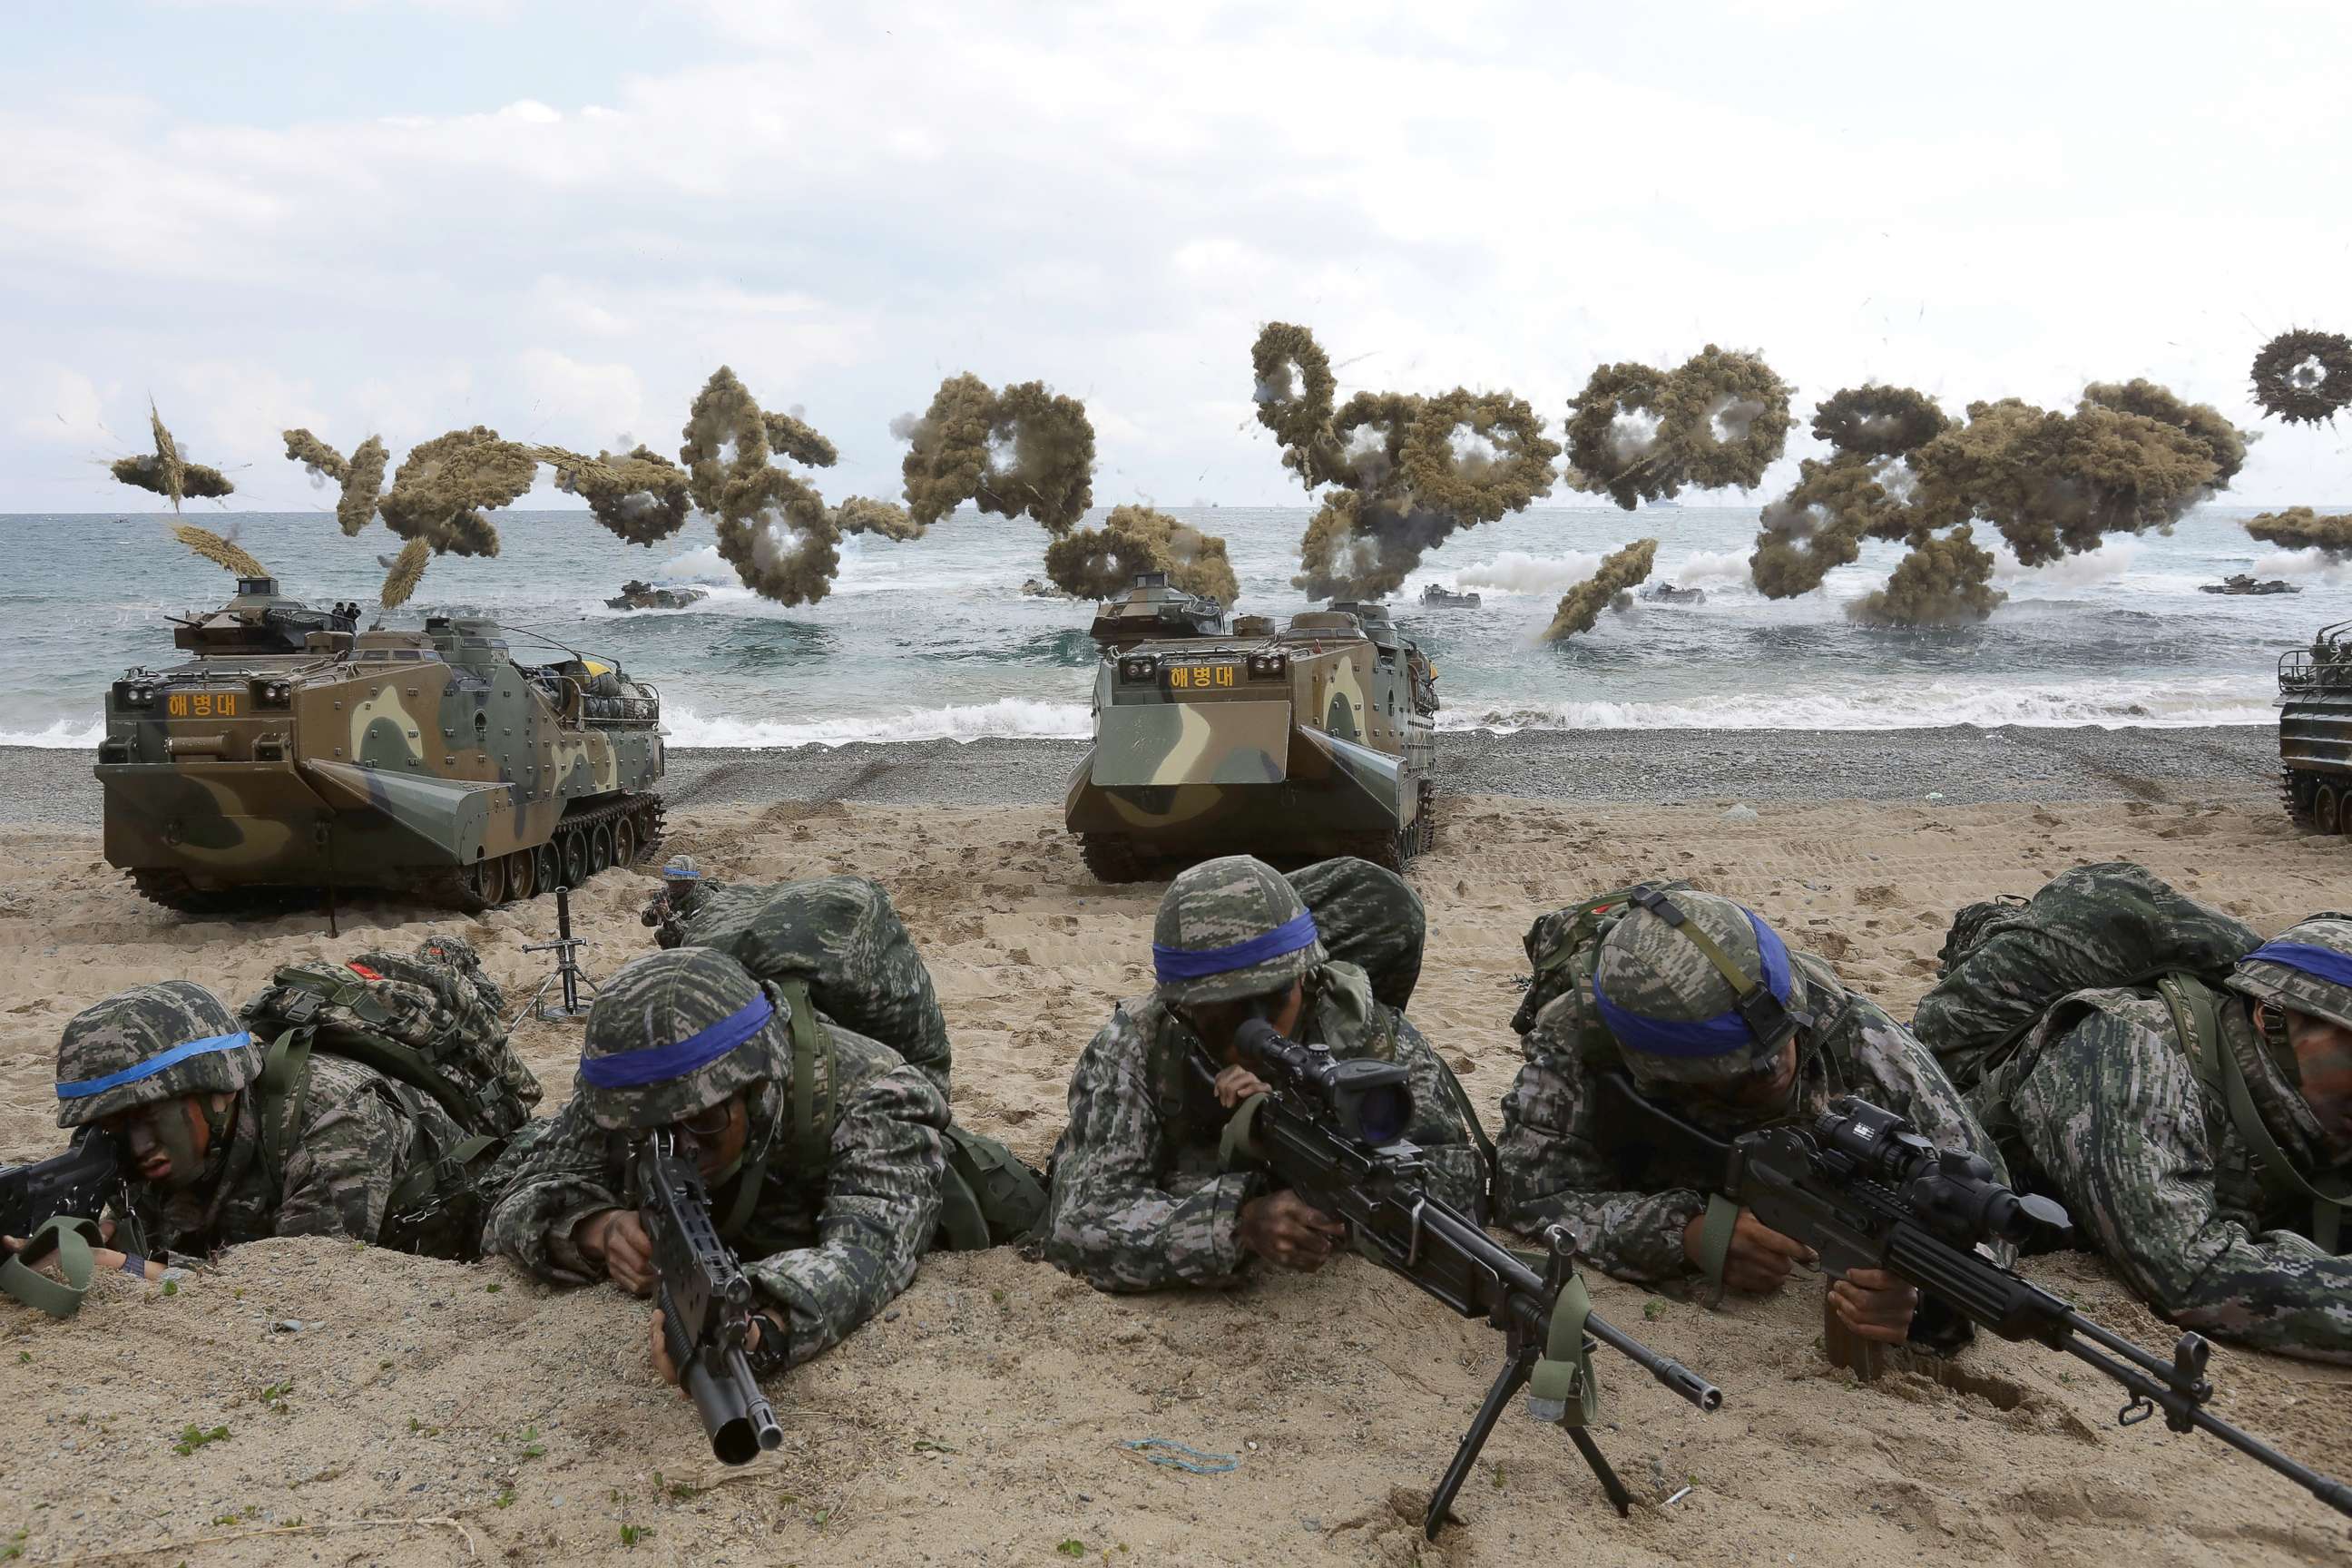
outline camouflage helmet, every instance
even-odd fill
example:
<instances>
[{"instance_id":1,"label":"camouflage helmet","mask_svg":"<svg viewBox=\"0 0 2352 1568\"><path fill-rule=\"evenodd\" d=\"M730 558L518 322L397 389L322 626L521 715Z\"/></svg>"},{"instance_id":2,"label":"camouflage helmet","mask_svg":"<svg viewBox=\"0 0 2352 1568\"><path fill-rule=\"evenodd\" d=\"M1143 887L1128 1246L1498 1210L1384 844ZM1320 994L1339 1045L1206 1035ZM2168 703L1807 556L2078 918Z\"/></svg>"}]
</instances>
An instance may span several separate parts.
<instances>
[{"instance_id":1,"label":"camouflage helmet","mask_svg":"<svg viewBox=\"0 0 2352 1568\"><path fill-rule=\"evenodd\" d=\"M1273 868L1252 857L1233 855L1192 866L1174 879L1160 903L1155 921L1153 949L1159 995L1171 1004L1211 1004L1279 992L1326 961L1327 953L1313 920L1297 889Z\"/></svg>"},{"instance_id":2,"label":"camouflage helmet","mask_svg":"<svg viewBox=\"0 0 2352 1568\"><path fill-rule=\"evenodd\" d=\"M2352 916L2331 912L2307 918L2240 960L2226 983L2232 989L2261 1001L2352 1028Z\"/></svg>"},{"instance_id":3,"label":"camouflage helmet","mask_svg":"<svg viewBox=\"0 0 2352 1568\"><path fill-rule=\"evenodd\" d=\"M588 1016L576 1089L577 1100L596 1126L613 1131L661 1127L717 1104L748 1086L780 1077L788 1054L785 1005L772 987L764 987L731 957L711 949L688 945L640 957L619 970L597 994Z\"/></svg>"},{"instance_id":4,"label":"camouflage helmet","mask_svg":"<svg viewBox=\"0 0 2352 1568\"><path fill-rule=\"evenodd\" d=\"M183 980L137 985L86 1008L68 1022L59 1042L57 1074L59 1127L79 1127L134 1108L193 1093L237 1092L261 1071L261 1051L222 1002L205 987Z\"/></svg>"},{"instance_id":5,"label":"camouflage helmet","mask_svg":"<svg viewBox=\"0 0 2352 1568\"><path fill-rule=\"evenodd\" d=\"M1780 938L1747 908L1721 896L1679 889L1670 894L1646 888L1634 890L1633 905L1608 932L1596 957L1592 984L1596 1013L1622 1051L1626 1067L1638 1084L1723 1088L1769 1070L1789 1036L1785 1022L1801 1023L1802 984ZM1745 983L1737 988L1717 961L1718 955ZM1753 999L1740 1006L1742 991Z\"/></svg>"},{"instance_id":6,"label":"camouflage helmet","mask_svg":"<svg viewBox=\"0 0 2352 1568\"><path fill-rule=\"evenodd\" d=\"M681 853L671 857L663 866L660 875L664 882L688 882L699 881L701 875L698 863L692 856Z\"/></svg>"},{"instance_id":7,"label":"camouflage helmet","mask_svg":"<svg viewBox=\"0 0 2352 1568\"><path fill-rule=\"evenodd\" d=\"M453 933L434 932L427 935L419 944L415 955L421 960L447 963L469 973L478 973L482 967L478 952L467 939Z\"/></svg>"}]
</instances>

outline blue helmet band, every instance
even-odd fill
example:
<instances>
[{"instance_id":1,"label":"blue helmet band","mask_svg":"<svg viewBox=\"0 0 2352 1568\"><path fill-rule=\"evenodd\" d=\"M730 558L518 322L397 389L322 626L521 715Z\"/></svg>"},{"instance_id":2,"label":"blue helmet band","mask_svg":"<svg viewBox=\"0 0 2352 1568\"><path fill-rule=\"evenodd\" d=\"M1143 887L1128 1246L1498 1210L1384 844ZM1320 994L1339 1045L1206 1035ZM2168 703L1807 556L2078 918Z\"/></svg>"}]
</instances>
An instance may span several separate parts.
<instances>
[{"instance_id":1,"label":"blue helmet band","mask_svg":"<svg viewBox=\"0 0 2352 1568\"><path fill-rule=\"evenodd\" d=\"M158 1074L181 1062L201 1055L233 1049L252 1044L250 1033L239 1032L189 1040L173 1047L136 1065L100 1078L56 1084L56 1093L61 1100L89 1098Z\"/></svg>"},{"instance_id":2,"label":"blue helmet band","mask_svg":"<svg viewBox=\"0 0 2352 1568\"><path fill-rule=\"evenodd\" d=\"M2240 963L2271 963L2335 984L2352 989L2352 956L2314 944L2285 942L2271 942L2248 953Z\"/></svg>"},{"instance_id":3,"label":"blue helmet band","mask_svg":"<svg viewBox=\"0 0 2352 1568\"><path fill-rule=\"evenodd\" d=\"M1604 994L1596 968L1591 988L1596 1010L1603 1025L1623 1048L1654 1056L1685 1058L1718 1057L1769 1043L1751 1024L1739 1005L1707 1018L1686 1021L1654 1019L1618 1005ZM1756 938L1765 991L1784 1007L1791 993L1790 956L1782 941L1750 910L1743 910Z\"/></svg>"},{"instance_id":4,"label":"blue helmet band","mask_svg":"<svg viewBox=\"0 0 2352 1568\"><path fill-rule=\"evenodd\" d=\"M683 1078L727 1055L751 1037L773 1016L774 1008L763 993L737 1012L677 1042L629 1051L581 1058L578 1072L581 1082L600 1089L634 1088Z\"/></svg>"},{"instance_id":5,"label":"blue helmet band","mask_svg":"<svg viewBox=\"0 0 2352 1568\"><path fill-rule=\"evenodd\" d=\"M1204 978L1245 969L1314 945L1320 939L1311 911L1302 910L1300 913L1270 931L1227 947L1203 950L1189 950L1153 944L1156 980L1162 984Z\"/></svg>"}]
</instances>

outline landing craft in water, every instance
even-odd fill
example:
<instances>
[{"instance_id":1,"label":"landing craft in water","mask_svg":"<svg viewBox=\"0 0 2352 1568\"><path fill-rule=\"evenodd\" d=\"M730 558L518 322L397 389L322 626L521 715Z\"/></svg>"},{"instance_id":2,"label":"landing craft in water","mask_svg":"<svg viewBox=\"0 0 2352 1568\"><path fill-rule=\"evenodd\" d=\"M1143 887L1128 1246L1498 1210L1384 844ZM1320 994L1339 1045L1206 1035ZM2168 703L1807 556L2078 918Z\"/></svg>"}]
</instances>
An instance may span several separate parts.
<instances>
[{"instance_id":1,"label":"landing craft in water","mask_svg":"<svg viewBox=\"0 0 2352 1568\"><path fill-rule=\"evenodd\" d=\"M356 628L356 605L321 612L279 595L272 578L245 578L223 610L177 624L173 639L187 661L161 669L133 668L110 689L95 772L104 792L104 855L150 900L189 912L228 912L260 889L385 889L473 910L584 881L596 871L636 859L662 830L657 785L665 768L657 693L607 662L571 651L552 664L519 664L495 621L477 616L429 616L422 632Z\"/></svg>"},{"instance_id":2,"label":"landing craft in water","mask_svg":"<svg viewBox=\"0 0 2352 1568\"><path fill-rule=\"evenodd\" d=\"M1465 593L1453 591L1433 583L1424 588L1419 602L1423 608L1480 608L1482 602L1481 595L1475 592Z\"/></svg>"},{"instance_id":3,"label":"landing craft in water","mask_svg":"<svg viewBox=\"0 0 2352 1568\"><path fill-rule=\"evenodd\" d=\"M656 587L638 580L631 580L624 584L620 594L604 601L608 607L626 611L649 610L671 610L687 608L709 596L706 590L690 587Z\"/></svg>"},{"instance_id":4,"label":"landing craft in water","mask_svg":"<svg viewBox=\"0 0 2352 1568\"><path fill-rule=\"evenodd\" d=\"M1094 692L1094 740L1066 792L1066 821L1089 869L1103 881L1124 882L1162 876L1202 858L1241 852L1293 863L1349 853L1396 868L1433 842L1435 671L1413 641L1401 635L1380 605L1338 604L1297 616L1279 632L1266 616L1242 616L1222 634L1184 633L1106 646Z\"/></svg>"},{"instance_id":5,"label":"landing craft in water","mask_svg":"<svg viewBox=\"0 0 2352 1568\"><path fill-rule=\"evenodd\" d=\"M2231 574L2218 584L2200 584L2200 591L2206 594L2228 595L2256 595L2261 596L2299 594L2302 588L2283 579L2258 581L2247 574Z\"/></svg>"},{"instance_id":6,"label":"landing craft in water","mask_svg":"<svg viewBox=\"0 0 2352 1568\"><path fill-rule=\"evenodd\" d=\"M1639 596L1643 600L1655 603L1702 605L1706 599L1705 590L1696 587L1685 588L1669 582L1650 584L1642 590Z\"/></svg>"}]
</instances>

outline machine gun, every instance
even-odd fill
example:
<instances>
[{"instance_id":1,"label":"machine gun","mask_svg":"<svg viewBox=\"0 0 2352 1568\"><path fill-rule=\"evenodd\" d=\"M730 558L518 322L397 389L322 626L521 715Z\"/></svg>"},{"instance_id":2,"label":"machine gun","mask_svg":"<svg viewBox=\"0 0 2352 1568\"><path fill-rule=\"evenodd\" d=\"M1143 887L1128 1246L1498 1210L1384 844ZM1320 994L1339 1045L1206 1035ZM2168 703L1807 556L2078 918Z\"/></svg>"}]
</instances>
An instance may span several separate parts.
<instances>
[{"instance_id":1,"label":"machine gun","mask_svg":"<svg viewBox=\"0 0 2352 1568\"><path fill-rule=\"evenodd\" d=\"M49 1218L67 1215L97 1220L110 1204L127 1217L128 1208L118 1148L102 1129L92 1125L79 1131L62 1152L43 1160L0 1170L0 1234L25 1238Z\"/></svg>"},{"instance_id":2,"label":"machine gun","mask_svg":"<svg viewBox=\"0 0 2352 1568\"><path fill-rule=\"evenodd\" d=\"M1974 1250L1980 1242L2058 1241L2073 1229L2065 1209L2046 1196L2021 1194L1993 1181L1990 1163L1967 1152L1939 1149L1900 1116L1855 1098L1840 1098L1808 1129L1787 1124L1743 1134L1726 1143L1644 1098L1621 1071L1605 1077L1630 1110L1680 1152L1721 1162L1715 1192L1726 1202L1752 1211L1759 1222L1813 1248L1830 1275L1864 1268L1890 1272L2003 1339L2037 1342L2074 1356L2119 1384L2131 1397L2118 1414L2119 1424L2132 1426L2160 1411L2173 1432L2202 1429L2302 1487L2339 1512L2352 1516L2352 1487L2309 1468L2202 1408L2214 1391L2204 1374L2210 1346L2200 1333L2183 1332L2168 1363L2078 1313L2071 1306Z\"/></svg>"},{"instance_id":3,"label":"machine gun","mask_svg":"<svg viewBox=\"0 0 2352 1568\"><path fill-rule=\"evenodd\" d=\"M1598 1406L1590 1358L1595 1342L1606 1342L1701 1411L1719 1408L1722 1393L1700 1375L1645 1347L1592 1311L1563 1227L1552 1227L1542 1273L1488 1238L1480 1226L1431 1192L1421 1151L1403 1139L1413 1108L1404 1067L1373 1060L1335 1058L1327 1047L1289 1042L1263 1019L1252 1019L1236 1034L1241 1062L1275 1088L1237 1109L1224 1135L1227 1156L1260 1165L1317 1208L1346 1222L1355 1248L1466 1318L1483 1318L1506 1335L1506 1360L1431 1498L1423 1530L1433 1541L1488 1436L1517 1391L1532 1383L1528 1413L1540 1422L1563 1426L1621 1516L1629 1511L1630 1497L1586 1429ZM1193 1068L1213 1083L1207 1063L1195 1054Z\"/></svg>"},{"instance_id":4,"label":"machine gun","mask_svg":"<svg viewBox=\"0 0 2352 1568\"><path fill-rule=\"evenodd\" d=\"M694 1160L678 1149L674 1132L660 1129L648 1134L636 1154L631 1180L632 1193L651 1242L667 1351L710 1437L713 1456L727 1465L740 1465L781 1445L783 1433L751 1368L746 1348L755 1318L753 1289L731 1249L719 1238L710 1215L708 1194Z\"/></svg>"}]
</instances>

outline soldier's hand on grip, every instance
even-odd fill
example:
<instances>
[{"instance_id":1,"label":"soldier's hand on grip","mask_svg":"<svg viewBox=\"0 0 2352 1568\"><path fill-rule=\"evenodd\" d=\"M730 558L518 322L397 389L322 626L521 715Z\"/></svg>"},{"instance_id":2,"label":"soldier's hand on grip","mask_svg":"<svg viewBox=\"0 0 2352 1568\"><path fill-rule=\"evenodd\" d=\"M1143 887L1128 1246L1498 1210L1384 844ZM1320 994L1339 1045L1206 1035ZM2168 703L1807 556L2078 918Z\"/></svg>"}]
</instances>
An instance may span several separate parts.
<instances>
[{"instance_id":1,"label":"soldier's hand on grip","mask_svg":"<svg viewBox=\"0 0 2352 1568\"><path fill-rule=\"evenodd\" d=\"M1244 1248L1281 1267L1310 1271L1319 1267L1336 1244L1347 1235L1345 1225L1310 1205L1294 1193L1287 1191L1253 1199L1242 1205L1238 1236Z\"/></svg>"}]
</instances>

